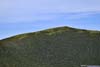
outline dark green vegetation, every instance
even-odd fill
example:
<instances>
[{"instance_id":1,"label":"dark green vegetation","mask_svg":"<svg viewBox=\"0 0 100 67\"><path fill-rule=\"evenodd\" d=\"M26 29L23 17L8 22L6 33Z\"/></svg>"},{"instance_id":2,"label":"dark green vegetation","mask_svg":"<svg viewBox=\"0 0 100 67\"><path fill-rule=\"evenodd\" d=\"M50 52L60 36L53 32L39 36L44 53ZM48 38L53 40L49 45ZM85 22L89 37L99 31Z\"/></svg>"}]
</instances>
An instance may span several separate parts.
<instances>
[{"instance_id":1,"label":"dark green vegetation","mask_svg":"<svg viewBox=\"0 0 100 67\"><path fill-rule=\"evenodd\" d=\"M0 67L80 67L80 65L100 65L100 32L98 31L93 31L77 29L68 27L57 27L59 28L55 28L42 31L32 33L28 33L15 36L10 38L4 39L0 41Z\"/></svg>"}]
</instances>

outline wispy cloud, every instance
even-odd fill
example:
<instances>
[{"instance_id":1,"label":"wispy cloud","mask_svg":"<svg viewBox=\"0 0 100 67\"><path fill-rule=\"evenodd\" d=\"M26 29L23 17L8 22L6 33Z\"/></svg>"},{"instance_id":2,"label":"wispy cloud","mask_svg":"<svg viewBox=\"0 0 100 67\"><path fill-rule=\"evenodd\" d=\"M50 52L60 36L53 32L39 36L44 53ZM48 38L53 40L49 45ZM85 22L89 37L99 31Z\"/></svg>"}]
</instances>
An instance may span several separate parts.
<instances>
[{"instance_id":1,"label":"wispy cloud","mask_svg":"<svg viewBox=\"0 0 100 67\"><path fill-rule=\"evenodd\" d=\"M78 12L66 14L64 17L64 19L72 20L77 19L81 19L91 17L97 14L100 14L100 12L94 12L88 11L90 12Z\"/></svg>"},{"instance_id":2,"label":"wispy cloud","mask_svg":"<svg viewBox=\"0 0 100 67\"><path fill-rule=\"evenodd\" d=\"M75 19L85 17L87 17L98 12L100 12L99 5L100 7L100 0L1 0L0 3L0 22L32 22L40 20L40 21L43 20L54 20L64 17L62 18L71 19Z\"/></svg>"},{"instance_id":3,"label":"wispy cloud","mask_svg":"<svg viewBox=\"0 0 100 67\"><path fill-rule=\"evenodd\" d=\"M66 20L66 21L69 20L73 20L78 19L87 18L92 16L96 14L100 14L100 12L73 12L75 13L71 12L73 13L48 13L34 14L28 14L24 15L26 14L18 15L8 16L10 15L6 16L3 17L2 15L0 18L0 22L9 23L14 23L18 22L16 23L25 22L23 23L29 22L27 23L31 22L44 21L48 21L59 20L63 20L61 21Z\"/></svg>"}]
</instances>

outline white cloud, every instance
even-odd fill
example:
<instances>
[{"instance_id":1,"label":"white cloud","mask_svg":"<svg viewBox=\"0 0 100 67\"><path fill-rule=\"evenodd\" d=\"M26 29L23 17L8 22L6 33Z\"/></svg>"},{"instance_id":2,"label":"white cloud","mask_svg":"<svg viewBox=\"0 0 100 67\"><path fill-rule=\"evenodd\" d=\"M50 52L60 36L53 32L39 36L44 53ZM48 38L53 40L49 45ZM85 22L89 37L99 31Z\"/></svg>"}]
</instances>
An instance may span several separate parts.
<instances>
[{"instance_id":1,"label":"white cloud","mask_svg":"<svg viewBox=\"0 0 100 67\"><path fill-rule=\"evenodd\" d=\"M91 11L98 12L100 12L100 0L1 0L0 3L0 22L26 22L24 21L28 22L40 20L49 20L56 19L60 17L61 17L63 16L59 14L64 13L66 14L71 13L77 13L74 15L66 15L70 18L74 18L74 20L77 15L77 19L79 16L79 18L83 16L84 17L85 17L88 15L86 14L90 15L89 13L86 13L90 11L91 14ZM82 12L84 13L79 13ZM56 13L58 14L55 14ZM53 15L50 15L51 14Z\"/></svg>"}]
</instances>

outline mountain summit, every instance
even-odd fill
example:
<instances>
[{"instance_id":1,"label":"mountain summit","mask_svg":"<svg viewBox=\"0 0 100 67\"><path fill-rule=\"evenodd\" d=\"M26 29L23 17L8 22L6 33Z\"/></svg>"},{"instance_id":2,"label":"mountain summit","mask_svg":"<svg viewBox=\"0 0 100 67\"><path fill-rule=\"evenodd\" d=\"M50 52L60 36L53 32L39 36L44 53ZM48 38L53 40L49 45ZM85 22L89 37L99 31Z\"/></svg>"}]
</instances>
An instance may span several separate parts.
<instances>
[{"instance_id":1,"label":"mountain summit","mask_svg":"<svg viewBox=\"0 0 100 67\"><path fill-rule=\"evenodd\" d=\"M94 31L79 29L68 27L64 26L66 27L59 27L45 30L32 33L29 33L17 35L6 39L1 40L0 43L0 67L80 67L82 65L100 65L100 32L98 31Z\"/></svg>"}]
</instances>

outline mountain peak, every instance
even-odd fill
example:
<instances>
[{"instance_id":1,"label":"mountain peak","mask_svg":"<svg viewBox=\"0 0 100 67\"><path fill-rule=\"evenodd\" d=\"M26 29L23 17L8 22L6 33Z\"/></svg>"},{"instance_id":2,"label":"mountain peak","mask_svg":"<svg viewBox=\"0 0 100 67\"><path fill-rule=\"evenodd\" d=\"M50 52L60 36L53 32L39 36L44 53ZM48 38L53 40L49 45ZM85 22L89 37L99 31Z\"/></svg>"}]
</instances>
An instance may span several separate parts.
<instances>
[{"instance_id":1,"label":"mountain peak","mask_svg":"<svg viewBox=\"0 0 100 67\"><path fill-rule=\"evenodd\" d=\"M14 36L7 38L5 39L9 39L13 40L18 39L22 39L28 37L42 35L50 35L62 33L67 32L76 33L74 32L79 33L85 33L91 35L89 34L96 35L99 33L100 33L99 31L95 31L82 29L75 28L67 26L60 26L62 27L57 27L48 29L35 32L27 33L22 34ZM5 40L4 38L3 40Z\"/></svg>"},{"instance_id":2,"label":"mountain peak","mask_svg":"<svg viewBox=\"0 0 100 67\"><path fill-rule=\"evenodd\" d=\"M47 32L51 31L49 32L53 31L57 32L58 31L63 31L74 30L78 30L78 29L66 26L61 26L63 27L57 27L49 29L43 30L41 31L49 31Z\"/></svg>"},{"instance_id":3,"label":"mountain peak","mask_svg":"<svg viewBox=\"0 0 100 67\"><path fill-rule=\"evenodd\" d=\"M41 33L45 34L49 34L52 35L50 34L60 33L68 31L77 31L78 29L66 26L61 26L63 27L57 27L44 30L36 32L36 33L40 33L41 35Z\"/></svg>"}]
</instances>

